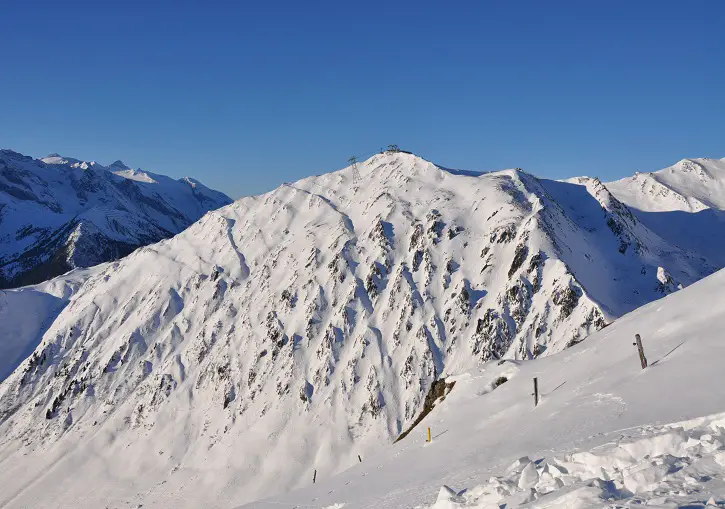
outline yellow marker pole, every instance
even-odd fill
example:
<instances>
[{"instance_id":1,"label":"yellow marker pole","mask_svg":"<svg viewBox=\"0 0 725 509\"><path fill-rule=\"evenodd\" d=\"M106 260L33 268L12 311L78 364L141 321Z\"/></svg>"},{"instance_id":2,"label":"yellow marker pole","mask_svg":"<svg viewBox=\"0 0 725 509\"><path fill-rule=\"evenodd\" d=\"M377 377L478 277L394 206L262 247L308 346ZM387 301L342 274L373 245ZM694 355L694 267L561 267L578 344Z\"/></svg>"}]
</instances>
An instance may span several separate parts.
<instances>
[{"instance_id":1,"label":"yellow marker pole","mask_svg":"<svg viewBox=\"0 0 725 509\"><path fill-rule=\"evenodd\" d=\"M430 442L432 441L431 436L431 430L429 426L428 428L428 440L426 441Z\"/></svg>"}]
</instances>

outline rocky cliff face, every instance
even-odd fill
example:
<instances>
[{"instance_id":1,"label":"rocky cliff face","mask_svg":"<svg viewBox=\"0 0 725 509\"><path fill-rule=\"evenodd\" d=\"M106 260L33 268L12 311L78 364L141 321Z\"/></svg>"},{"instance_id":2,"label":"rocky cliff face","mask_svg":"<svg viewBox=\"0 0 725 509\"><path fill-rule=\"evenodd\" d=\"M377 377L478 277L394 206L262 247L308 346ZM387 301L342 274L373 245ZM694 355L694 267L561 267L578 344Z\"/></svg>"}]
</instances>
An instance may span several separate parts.
<instances>
[{"instance_id":1,"label":"rocky cliff face","mask_svg":"<svg viewBox=\"0 0 725 509\"><path fill-rule=\"evenodd\" d=\"M118 160L108 167L53 155L41 161L7 150L0 152L0 289L41 282L77 267L86 267L125 256L136 248L155 242L179 232L208 211L230 203L229 198L190 179L175 180L139 170L131 170Z\"/></svg>"},{"instance_id":2,"label":"rocky cliff face","mask_svg":"<svg viewBox=\"0 0 725 509\"><path fill-rule=\"evenodd\" d=\"M0 435L7 449L22 443L26 452L87 438L97 454L93 468L143 461L153 482L168 481L181 492L200 486L197 471L209 472L203 483L209 490L225 490L236 504L297 485L315 469L327 476L395 438L420 414L433 381L490 360L531 358L562 351L623 313L661 296L669 280L687 285L713 270L700 258L662 240L645 226L595 178L568 182L543 181L516 169L471 176L448 171L411 154L385 153L360 164L361 184L354 186L351 168L289 184L265 195L243 199L207 215L180 234L94 270L46 329L36 349L0 386Z\"/></svg>"}]
</instances>

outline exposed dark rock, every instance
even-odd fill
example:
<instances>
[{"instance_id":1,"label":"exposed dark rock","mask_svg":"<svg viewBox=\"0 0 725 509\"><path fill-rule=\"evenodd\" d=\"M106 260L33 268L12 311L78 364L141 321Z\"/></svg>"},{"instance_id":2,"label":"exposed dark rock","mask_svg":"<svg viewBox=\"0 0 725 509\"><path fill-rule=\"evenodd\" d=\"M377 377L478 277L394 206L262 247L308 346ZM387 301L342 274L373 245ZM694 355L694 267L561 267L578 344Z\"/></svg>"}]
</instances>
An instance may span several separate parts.
<instances>
[{"instance_id":1,"label":"exposed dark rock","mask_svg":"<svg viewBox=\"0 0 725 509\"><path fill-rule=\"evenodd\" d=\"M446 382L444 377L432 382L429 390L425 398L423 409L416 419L413 422L405 431L401 433L394 443L403 440L428 414L434 409L436 402L444 400L446 395L452 390L456 381Z\"/></svg>"},{"instance_id":2,"label":"exposed dark rock","mask_svg":"<svg viewBox=\"0 0 725 509\"><path fill-rule=\"evenodd\" d=\"M560 306L560 318L567 318L577 306L581 291L570 286L558 289L553 293L552 300L557 306Z\"/></svg>"},{"instance_id":3,"label":"exposed dark rock","mask_svg":"<svg viewBox=\"0 0 725 509\"><path fill-rule=\"evenodd\" d=\"M453 225L449 227L448 232L448 236L449 240L454 238L464 231L465 229L461 226L455 225Z\"/></svg>"},{"instance_id":4,"label":"exposed dark rock","mask_svg":"<svg viewBox=\"0 0 725 509\"><path fill-rule=\"evenodd\" d=\"M516 248L513 260L510 268L508 272L509 280L523 264L527 256L528 252L528 248L526 244L519 244Z\"/></svg>"},{"instance_id":5,"label":"exposed dark rock","mask_svg":"<svg viewBox=\"0 0 725 509\"><path fill-rule=\"evenodd\" d=\"M515 238L516 234L516 226L513 224L508 224L496 228L492 233L489 239L491 243L507 243L511 241Z\"/></svg>"},{"instance_id":6,"label":"exposed dark rock","mask_svg":"<svg viewBox=\"0 0 725 509\"><path fill-rule=\"evenodd\" d=\"M488 308L484 314L483 318L478 319L476 331L472 337L472 353L481 357L483 361L501 358L506 352L511 344L513 337L507 322L496 310Z\"/></svg>"}]
</instances>

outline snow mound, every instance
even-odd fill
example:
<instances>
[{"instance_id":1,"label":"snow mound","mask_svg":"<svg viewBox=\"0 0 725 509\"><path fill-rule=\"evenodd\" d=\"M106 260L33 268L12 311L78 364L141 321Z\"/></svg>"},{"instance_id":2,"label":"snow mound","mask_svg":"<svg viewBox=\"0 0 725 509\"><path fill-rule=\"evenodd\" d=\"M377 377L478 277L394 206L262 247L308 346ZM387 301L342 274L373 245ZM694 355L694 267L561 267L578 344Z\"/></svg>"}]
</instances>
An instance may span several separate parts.
<instances>
[{"instance_id":1,"label":"snow mound","mask_svg":"<svg viewBox=\"0 0 725 509\"><path fill-rule=\"evenodd\" d=\"M557 457L545 457L529 462L522 468L508 471L472 488L458 491L444 485L431 509L486 509L492 507L504 507L513 509L518 507L539 508L561 507L576 508L605 508L641 505L676 508L681 507L725 506L725 413L664 426L649 426L626 430L608 436L612 441L588 450Z\"/></svg>"}]
</instances>

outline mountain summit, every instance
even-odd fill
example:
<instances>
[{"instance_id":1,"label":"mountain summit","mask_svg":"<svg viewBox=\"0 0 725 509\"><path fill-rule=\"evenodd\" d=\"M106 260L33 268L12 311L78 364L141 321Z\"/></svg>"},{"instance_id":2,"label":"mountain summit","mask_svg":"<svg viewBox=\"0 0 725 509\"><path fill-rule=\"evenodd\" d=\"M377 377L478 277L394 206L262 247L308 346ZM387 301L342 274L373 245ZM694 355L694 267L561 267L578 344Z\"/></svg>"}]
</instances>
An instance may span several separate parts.
<instances>
[{"instance_id":1,"label":"mountain summit","mask_svg":"<svg viewBox=\"0 0 725 509\"><path fill-rule=\"evenodd\" d=\"M710 263L720 267L725 266L725 237L719 233L725 226L725 159L701 159L684 159L670 167L653 173L638 173L631 177L607 184L608 188L623 202L627 204L637 218L650 229L671 244L678 245L696 252Z\"/></svg>"},{"instance_id":2,"label":"mountain summit","mask_svg":"<svg viewBox=\"0 0 725 509\"><path fill-rule=\"evenodd\" d=\"M4 293L5 309L19 309L30 291L50 292L67 305L45 310L45 328L27 335L16 351L34 351L0 386L0 434L7 452L29 480L69 446L74 451L62 459L84 482L110 488L108 471L119 477L144 472L133 493L145 492L148 505L156 505L164 492L197 505L209 505L200 493L224 493L220 506L249 501L309 482L313 469L328 477L391 442L412 425L436 394L445 394L448 375L465 372L486 361L529 359L563 351L623 314L712 273L715 267L696 253L672 244L650 229L598 179L583 178L565 182L540 179L516 169L474 175L446 170L412 154L386 151L352 167L286 184L264 195L244 198L206 215L178 235L91 270L74 283L59 280L53 289L25 289ZM46 483L43 491L57 503L80 504L77 496ZM136 185L129 179L110 188Z\"/></svg>"},{"instance_id":3,"label":"mountain summit","mask_svg":"<svg viewBox=\"0 0 725 509\"><path fill-rule=\"evenodd\" d=\"M115 170L121 170L130 169L129 167L124 164L121 160L117 160L112 163L109 167Z\"/></svg>"}]
</instances>

